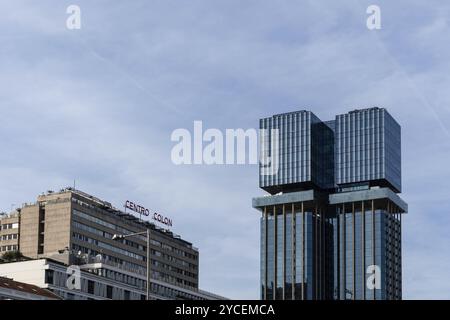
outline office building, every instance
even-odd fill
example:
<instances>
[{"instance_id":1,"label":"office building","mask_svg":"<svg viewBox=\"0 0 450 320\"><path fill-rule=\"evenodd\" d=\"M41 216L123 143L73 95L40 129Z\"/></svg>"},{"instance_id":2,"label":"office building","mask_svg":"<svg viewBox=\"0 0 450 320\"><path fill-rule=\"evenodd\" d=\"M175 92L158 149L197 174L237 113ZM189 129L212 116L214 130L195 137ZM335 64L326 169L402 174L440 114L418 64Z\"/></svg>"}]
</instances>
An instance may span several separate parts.
<instances>
[{"instance_id":1,"label":"office building","mask_svg":"<svg viewBox=\"0 0 450 320\"><path fill-rule=\"evenodd\" d=\"M19 244L19 212L16 211L9 214L4 213L0 214L0 257L7 252L13 252L18 250Z\"/></svg>"},{"instance_id":2,"label":"office building","mask_svg":"<svg viewBox=\"0 0 450 320\"><path fill-rule=\"evenodd\" d=\"M113 208L111 204L78 190L66 189L59 192L54 192L39 196L36 203L24 205L20 215L20 251L25 256L34 259L54 254L66 248L92 256L101 255L103 259L136 273L146 273L146 235L133 237L118 241L112 239L115 234L129 234L145 231L147 227L153 231L151 241L152 278L157 279L183 287L192 288L198 288L198 250L190 243L169 231L158 227L151 223L141 221L135 216Z\"/></svg>"},{"instance_id":3,"label":"office building","mask_svg":"<svg viewBox=\"0 0 450 320\"><path fill-rule=\"evenodd\" d=\"M401 127L384 108L370 108L337 115L334 120L322 122L311 111L300 111L277 115L260 120L260 128L265 130L267 136L261 143L262 156L277 156L279 165L276 174L268 175L260 165L260 185L269 195L253 198L253 207L261 211L261 299L401 299L401 215L407 212L407 205L398 195L401 190ZM274 145L271 139L279 139Z\"/></svg>"},{"instance_id":4,"label":"office building","mask_svg":"<svg viewBox=\"0 0 450 320\"><path fill-rule=\"evenodd\" d=\"M191 299L217 298L219 296L199 290L199 253L197 248L168 229L162 228L131 214L115 208L110 203L78 190L67 188L56 192L50 191L39 196L36 202L24 204L17 217L18 228L11 220L4 220L8 227L1 232L9 232L11 222L18 235L18 249L25 258L54 266L58 262L65 268L71 265L84 265L83 273L95 278L94 283L99 283L99 293L89 298L122 299L141 299L141 294L145 295L147 264L147 239L145 234L132 236L115 240L114 235L126 235L143 232L150 228L150 259L152 286L151 297L159 299L168 298ZM35 263L32 261L23 261L15 263L4 264L0 266L1 275L9 276L14 275L21 276L14 271ZM103 290L105 278L116 287L134 285L134 290L124 289L111 295L107 289ZM66 292L49 284L52 290L58 290L58 294L63 292L63 298L72 297L73 292ZM46 284L42 281L34 283L40 286ZM20 277L14 280L27 282ZM40 280L44 275L39 275Z\"/></svg>"}]
</instances>

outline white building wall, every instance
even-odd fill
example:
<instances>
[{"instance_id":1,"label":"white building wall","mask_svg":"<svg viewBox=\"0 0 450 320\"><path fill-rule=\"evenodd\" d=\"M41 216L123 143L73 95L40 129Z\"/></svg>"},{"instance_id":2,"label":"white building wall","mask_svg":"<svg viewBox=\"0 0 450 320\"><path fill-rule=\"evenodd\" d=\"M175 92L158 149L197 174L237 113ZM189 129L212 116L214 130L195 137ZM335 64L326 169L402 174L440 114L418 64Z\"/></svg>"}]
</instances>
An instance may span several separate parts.
<instances>
[{"instance_id":1,"label":"white building wall","mask_svg":"<svg viewBox=\"0 0 450 320\"><path fill-rule=\"evenodd\" d=\"M46 288L45 279L45 260L30 260L32 261L27 261L8 263L0 264L0 276L12 279L15 281L26 283L38 286L42 288Z\"/></svg>"}]
</instances>

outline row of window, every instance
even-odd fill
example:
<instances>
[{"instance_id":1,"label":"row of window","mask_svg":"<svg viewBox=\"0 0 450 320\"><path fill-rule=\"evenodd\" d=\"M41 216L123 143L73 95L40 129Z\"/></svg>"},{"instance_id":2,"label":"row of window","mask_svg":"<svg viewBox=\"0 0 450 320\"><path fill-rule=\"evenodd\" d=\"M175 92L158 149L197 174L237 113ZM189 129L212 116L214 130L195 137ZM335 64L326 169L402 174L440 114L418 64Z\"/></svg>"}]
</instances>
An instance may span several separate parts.
<instances>
[{"instance_id":1,"label":"row of window","mask_svg":"<svg viewBox=\"0 0 450 320\"><path fill-rule=\"evenodd\" d=\"M198 260L198 255L192 254L183 250L177 248L153 239L152 238L151 243L152 245L160 247L165 250L173 252L177 254L188 258L194 260Z\"/></svg>"},{"instance_id":2,"label":"row of window","mask_svg":"<svg viewBox=\"0 0 450 320\"><path fill-rule=\"evenodd\" d=\"M155 255L164 259L165 260L176 263L176 264L181 265L195 271L198 268L196 264L193 264L181 259L179 259L171 255L159 251L155 251Z\"/></svg>"},{"instance_id":3,"label":"row of window","mask_svg":"<svg viewBox=\"0 0 450 320\"><path fill-rule=\"evenodd\" d=\"M76 238L80 240L95 244L107 249L120 253L127 252L126 255L140 260L140 255L112 246L108 244L104 244L100 241L93 239L89 239L89 237L83 236L77 234ZM87 225L74 221L73 226L79 229L110 239L112 239L113 235L109 233ZM156 256L161 257L169 261L173 261L184 266L192 269L196 269L195 264L191 264L183 260L175 258L170 255L164 254L158 251L152 250ZM147 248L135 242L125 239L120 241L126 245L133 247L138 250L146 252ZM169 266L164 264L166 269L182 274L189 276L195 276L193 273L174 267ZM173 252L175 248L152 239L151 244ZM193 259L193 254L188 257ZM145 261L145 255L142 260ZM111 247L116 249L110 249Z\"/></svg>"},{"instance_id":4,"label":"row of window","mask_svg":"<svg viewBox=\"0 0 450 320\"><path fill-rule=\"evenodd\" d=\"M79 251L83 253L83 254L87 254L91 256L96 256L100 254L104 260L113 265L123 268L132 272L135 272L144 275L146 271L146 268L140 265L130 262L124 260L113 256L108 255L102 252L101 252L81 246L77 244L72 244L72 249L75 251Z\"/></svg>"},{"instance_id":5,"label":"row of window","mask_svg":"<svg viewBox=\"0 0 450 320\"><path fill-rule=\"evenodd\" d=\"M73 232L73 238L89 243L114 252L133 258L141 261L145 261L145 257L143 256L115 246L113 246L109 244L86 236L75 232Z\"/></svg>"},{"instance_id":6,"label":"row of window","mask_svg":"<svg viewBox=\"0 0 450 320\"><path fill-rule=\"evenodd\" d=\"M7 235L3 235L1 238L1 240L5 241L8 240L13 240L18 239L18 234L9 234Z\"/></svg>"},{"instance_id":7,"label":"row of window","mask_svg":"<svg viewBox=\"0 0 450 320\"><path fill-rule=\"evenodd\" d=\"M119 234L126 234L135 233L135 231L132 231L128 229L124 228L121 227L116 224L110 223L104 220L82 212L77 210L73 210L73 214L84 219L95 223L117 231L118 231ZM137 235L136 237L141 239L142 241L146 241L146 237L141 235Z\"/></svg>"},{"instance_id":8,"label":"row of window","mask_svg":"<svg viewBox=\"0 0 450 320\"><path fill-rule=\"evenodd\" d=\"M117 231L121 234L126 234L135 233L135 232L105 221L96 217L87 214L77 210L73 210L74 215L103 226ZM164 245L159 241L151 239L151 243L156 246L158 246L182 256L195 260L198 260L197 256L186 252L177 248L164 244ZM113 235L110 233L82 224L78 222L74 222L76 226L86 231L111 239ZM145 247L135 242L128 239L123 239L122 243L135 248L139 250L146 250ZM147 241L146 236L140 235L135 236L145 242Z\"/></svg>"},{"instance_id":9,"label":"row of window","mask_svg":"<svg viewBox=\"0 0 450 320\"><path fill-rule=\"evenodd\" d=\"M146 268L136 264L114 257L74 244L71 247L75 250L93 256L100 254L105 260L110 261L121 266L123 266L131 271L140 273L141 274L146 274ZM153 271L153 277L160 279L164 281L180 285L184 285L194 287L196 286L194 282L192 282L171 276L164 273ZM171 266L155 260L152 260L152 265L156 267L160 267L170 271L194 278L197 278L197 274ZM163 255L161 253L152 249L150 254L160 257ZM74 233L75 238L80 240L85 241L84 239L88 239L88 237L82 236L76 236L75 237L76 233ZM144 257L144 261L146 261L146 257Z\"/></svg>"},{"instance_id":10,"label":"row of window","mask_svg":"<svg viewBox=\"0 0 450 320\"><path fill-rule=\"evenodd\" d=\"M73 224L74 227L91 233L100 236L104 238L111 239L113 238L113 234L98 229L84 224L76 221L74 221ZM146 250L146 247L143 246L135 242L131 241L127 239L123 239L121 240L117 240L126 245L133 247L138 250Z\"/></svg>"},{"instance_id":11,"label":"row of window","mask_svg":"<svg viewBox=\"0 0 450 320\"><path fill-rule=\"evenodd\" d=\"M95 273L106 278L122 282L135 286L141 290L146 290L146 281L135 277L123 274L119 272L114 271L105 269L96 269ZM174 289L159 285L160 284L151 283L151 291L156 294L166 297L175 299L179 298L189 299L194 300L199 298L195 296L175 289ZM153 272L153 276L159 278L157 272ZM110 298L109 296L106 297Z\"/></svg>"},{"instance_id":12,"label":"row of window","mask_svg":"<svg viewBox=\"0 0 450 320\"><path fill-rule=\"evenodd\" d=\"M100 297L119 300L146 300L146 295L123 289L119 287L108 285L97 281L81 278L81 292L86 293ZM151 292L162 297L173 299L196 300L204 300L203 298L183 291L167 287L156 283L151 283ZM146 286L146 281L141 279L119 273L114 271L103 269L96 269L93 273L99 276L128 284L135 283L139 283L138 287L140 291L144 291ZM60 287L65 287L65 283L69 275L63 274L65 273L49 269L45 273L45 280L47 284L54 285ZM74 293L71 297L66 295L65 298L75 298ZM82 299L82 296L77 296L76 299ZM64 295L61 291L60 293Z\"/></svg>"},{"instance_id":13,"label":"row of window","mask_svg":"<svg viewBox=\"0 0 450 320\"><path fill-rule=\"evenodd\" d=\"M19 223L10 223L6 224L0 225L0 231L3 230L14 229L19 228Z\"/></svg>"},{"instance_id":14,"label":"row of window","mask_svg":"<svg viewBox=\"0 0 450 320\"><path fill-rule=\"evenodd\" d=\"M190 277L195 278L196 276L196 274L173 266L171 265L166 264L159 261L152 261L152 263L154 266L162 268L167 270L173 272L184 275Z\"/></svg>"},{"instance_id":15,"label":"row of window","mask_svg":"<svg viewBox=\"0 0 450 320\"><path fill-rule=\"evenodd\" d=\"M17 245L8 245L6 246L0 246L0 252L15 251L19 250Z\"/></svg>"}]
</instances>

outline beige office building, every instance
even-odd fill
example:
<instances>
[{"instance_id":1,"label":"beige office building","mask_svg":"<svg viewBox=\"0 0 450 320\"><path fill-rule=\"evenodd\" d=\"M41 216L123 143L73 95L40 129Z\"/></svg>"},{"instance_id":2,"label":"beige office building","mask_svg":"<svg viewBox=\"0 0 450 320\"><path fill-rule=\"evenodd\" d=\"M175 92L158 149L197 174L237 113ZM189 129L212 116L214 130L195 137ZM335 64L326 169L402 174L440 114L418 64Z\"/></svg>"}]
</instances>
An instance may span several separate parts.
<instances>
[{"instance_id":1,"label":"beige office building","mask_svg":"<svg viewBox=\"0 0 450 320\"><path fill-rule=\"evenodd\" d=\"M0 214L0 256L4 254L5 252L18 251L19 247L19 221L20 217L19 212L15 212L7 214L4 213Z\"/></svg>"},{"instance_id":2,"label":"beige office building","mask_svg":"<svg viewBox=\"0 0 450 320\"><path fill-rule=\"evenodd\" d=\"M75 253L79 256L95 257L110 264L141 275L146 273L146 236L135 236L118 241L112 239L115 234L128 234L145 231L147 227L151 229L151 258L152 278L184 288L198 288L199 254L197 249L190 243L169 231L142 220L135 216L114 208L111 204L80 191L68 188L57 192L49 192L38 197L36 203L24 205L21 210L20 217L20 238L19 245L21 253L26 257L34 259L58 256L59 261L64 256L63 263L72 264L73 254L61 255L64 251Z\"/></svg>"},{"instance_id":3,"label":"beige office building","mask_svg":"<svg viewBox=\"0 0 450 320\"><path fill-rule=\"evenodd\" d=\"M114 208L110 203L78 190L68 188L55 192L48 192L39 196L36 202L25 204L14 214L0 216L2 228L0 232L0 243L6 251L16 250L22 252L25 261L0 264L0 276L2 276L48 289L64 299L109 299L140 300L146 298L147 248L147 239L145 235L135 235L119 240L114 240L114 235L127 235L151 230L151 299L180 299L193 300L226 299L215 294L199 289L199 252L191 243L182 239L168 230L157 226L136 216ZM81 269L80 281L81 285L78 289L69 288L66 282L69 272L74 265Z\"/></svg>"}]
</instances>

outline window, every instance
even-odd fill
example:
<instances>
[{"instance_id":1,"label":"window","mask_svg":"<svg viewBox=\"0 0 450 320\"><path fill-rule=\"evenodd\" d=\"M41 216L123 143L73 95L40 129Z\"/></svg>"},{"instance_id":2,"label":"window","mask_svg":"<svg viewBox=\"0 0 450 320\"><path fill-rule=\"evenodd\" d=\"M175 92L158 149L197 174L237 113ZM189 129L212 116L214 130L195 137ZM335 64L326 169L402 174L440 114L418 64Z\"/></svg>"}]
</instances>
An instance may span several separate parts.
<instances>
[{"instance_id":1,"label":"window","mask_svg":"<svg viewBox=\"0 0 450 320\"><path fill-rule=\"evenodd\" d=\"M130 300L130 291L126 290L124 292L124 300Z\"/></svg>"},{"instance_id":2,"label":"window","mask_svg":"<svg viewBox=\"0 0 450 320\"><path fill-rule=\"evenodd\" d=\"M53 284L54 278L54 271L52 270L45 270L45 283L48 284Z\"/></svg>"},{"instance_id":3,"label":"window","mask_svg":"<svg viewBox=\"0 0 450 320\"><path fill-rule=\"evenodd\" d=\"M11 240L16 239L18 238L18 234L11 234L7 235L3 235L2 237L2 240Z\"/></svg>"},{"instance_id":4,"label":"window","mask_svg":"<svg viewBox=\"0 0 450 320\"><path fill-rule=\"evenodd\" d=\"M88 293L90 294L94 294L94 289L95 285L94 281L90 280L88 280Z\"/></svg>"},{"instance_id":5,"label":"window","mask_svg":"<svg viewBox=\"0 0 450 320\"><path fill-rule=\"evenodd\" d=\"M113 287L108 285L107 286L106 294L108 299L112 299L113 297Z\"/></svg>"}]
</instances>

